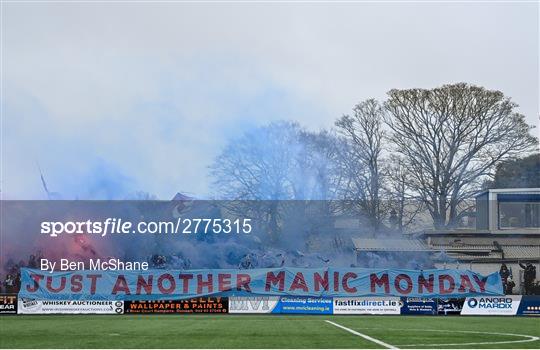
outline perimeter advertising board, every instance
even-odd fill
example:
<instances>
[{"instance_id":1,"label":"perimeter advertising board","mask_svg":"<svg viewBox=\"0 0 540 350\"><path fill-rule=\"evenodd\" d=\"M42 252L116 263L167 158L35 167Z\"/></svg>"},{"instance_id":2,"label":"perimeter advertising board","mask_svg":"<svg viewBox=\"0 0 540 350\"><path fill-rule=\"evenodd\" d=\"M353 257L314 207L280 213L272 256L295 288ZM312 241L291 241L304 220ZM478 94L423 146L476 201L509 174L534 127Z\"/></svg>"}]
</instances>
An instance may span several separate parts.
<instances>
[{"instance_id":1,"label":"perimeter advertising board","mask_svg":"<svg viewBox=\"0 0 540 350\"><path fill-rule=\"evenodd\" d=\"M437 315L437 300L434 298L417 298L411 297L413 298L402 298L401 314L409 314L432 315Z\"/></svg>"},{"instance_id":2,"label":"perimeter advertising board","mask_svg":"<svg viewBox=\"0 0 540 350\"><path fill-rule=\"evenodd\" d=\"M263 296L241 297L235 296L229 298L229 313L275 313L279 312L279 308L277 308L280 298L277 296Z\"/></svg>"},{"instance_id":3,"label":"perimeter advertising board","mask_svg":"<svg viewBox=\"0 0 540 350\"><path fill-rule=\"evenodd\" d=\"M144 300L130 301L124 301L124 310L126 314L148 314L152 313L167 314L190 313L227 313L229 303L227 298L221 297L201 297L182 300L168 300L148 301Z\"/></svg>"},{"instance_id":4,"label":"perimeter advertising board","mask_svg":"<svg viewBox=\"0 0 540 350\"><path fill-rule=\"evenodd\" d=\"M517 314L520 315L531 315L540 316L540 296L536 295L537 296L529 295L523 295L518 310Z\"/></svg>"},{"instance_id":5,"label":"perimeter advertising board","mask_svg":"<svg viewBox=\"0 0 540 350\"><path fill-rule=\"evenodd\" d=\"M17 295L15 294L0 294L0 314L17 314Z\"/></svg>"},{"instance_id":6,"label":"perimeter advertising board","mask_svg":"<svg viewBox=\"0 0 540 350\"><path fill-rule=\"evenodd\" d=\"M333 305L334 314L386 314L399 315L400 313L402 303L399 297L358 297L356 298L334 298Z\"/></svg>"},{"instance_id":7,"label":"perimeter advertising board","mask_svg":"<svg viewBox=\"0 0 540 350\"><path fill-rule=\"evenodd\" d=\"M516 315L521 300L521 296L509 296L493 297L468 297L465 301L460 315Z\"/></svg>"},{"instance_id":8,"label":"perimeter advertising board","mask_svg":"<svg viewBox=\"0 0 540 350\"><path fill-rule=\"evenodd\" d=\"M274 311L274 312L278 313L289 314L333 314L333 302L332 298L308 297L281 297Z\"/></svg>"},{"instance_id":9,"label":"perimeter advertising board","mask_svg":"<svg viewBox=\"0 0 540 350\"><path fill-rule=\"evenodd\" d=\"M457 315L461 314L461 313L465 299L463 298L450 298L446 299L437 299L437 315Z\"/></svg>"},{"instance_id":10,"label":"perimeter advertising board","mask_svg":"<svg viewBox=\"0 0 540 350\"><path fill-rule=\"evenodd\" d=\"M29 298L19 298L18 303L18 313L21 314L122 314L124 310L124 301L105 301L69 300L62 301L60 300L37 300Z\"/></svg>"}]
</instances>

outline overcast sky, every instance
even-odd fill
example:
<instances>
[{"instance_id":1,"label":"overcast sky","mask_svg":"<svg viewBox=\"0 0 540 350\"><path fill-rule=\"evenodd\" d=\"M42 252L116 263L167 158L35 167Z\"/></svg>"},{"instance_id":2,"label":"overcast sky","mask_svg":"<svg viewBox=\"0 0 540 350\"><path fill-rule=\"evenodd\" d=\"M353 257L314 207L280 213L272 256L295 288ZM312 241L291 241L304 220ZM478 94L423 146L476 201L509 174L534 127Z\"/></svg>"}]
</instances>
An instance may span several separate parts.
<instances>
[{"instance_id":1,"label":"overcast sky","mask_svg":"<svg viewBox=\"0 0 540 350\"><path fill-rule=\"evenodd\" d=\"M118 197L142 189L168 200L179 190L204 197L208 194L207 167L228 140L250 128L276 120L296 120L312 130L331 127L335 119L347 112L359 101L371 97L382 99L390 88L430 87L462 81L500 90L516 102L530 124L538 124L538 45L538 3L459 3L295 3L284 4L194 3L4 3L2 22L3 62L2 194L5 199L44 199L37 164L41 166L50 189L63 194L64 198L99 198Z\"/></svg>"}]
</instances>

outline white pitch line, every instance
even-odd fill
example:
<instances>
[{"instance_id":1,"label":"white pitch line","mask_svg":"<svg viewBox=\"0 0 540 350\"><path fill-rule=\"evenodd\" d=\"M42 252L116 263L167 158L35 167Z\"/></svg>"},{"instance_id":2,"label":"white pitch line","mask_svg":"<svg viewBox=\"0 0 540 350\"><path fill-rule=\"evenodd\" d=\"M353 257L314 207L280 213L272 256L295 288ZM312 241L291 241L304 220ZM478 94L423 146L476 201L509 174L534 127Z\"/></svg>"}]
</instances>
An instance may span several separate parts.
<instances>
[{"instance_id":1,"label":"white pitch line","mask_svg":"<svg viewBox=\"0 0 540 350\"><path fill-rule=\"evenodd\" d=\"M407 331L430 332L458 333L471 334L483 334L492 335L521 337L528 339L512 340L491 341L483 342L453 343L449 343L439 344L435 343L427 344L402 344L396 346L403 347L412 347L427 346L433 348L439 346L459 346L482 345L490 345L503 344L520 343L531 342L535 341L540 340L540 338L535 336L520 334L509 333L491 332L476 331L456 330L445 330L423 329L394 328L384 328L385 330L398 331ZM361 329L382 330L382 328L369 327L367 328L363 328Z\"/></svg>"},{"instance_id":2,"label":"white pitch line","mask_svg":"<svg viewBox=\"0 0 540 350\"><path fill-rule=\"evenodd\" d=\"M399 348L369 336L358 332L349 328L343 326L334 322L327 320L324 321L355 335L363 338L367 340L375 343L384 347L388 349L395 349L399 350Z\"/></svg>"},{"instance_id":3,"label":"white pitch line","mask_svg":"<svg viewBox=\"0 0 540 350\"><path fill-rule=\"evenodd\" d=\"M476 342L462 343L454 343L432 344L421 344L399 345L405 347L410 347L427 346L431 347L444 346L459 346L482 345L490 345L503 344L520 343L531 342L539 340L540 338L535 336L526 335L509 333L487 332L460 331L459 331L445 331L448 333L468 333L483 334L505 336L509 336L527 338L527 339L499 341ZM422 330L425 331L434 331L432 330Z\"/></svg>"}]
</instances>

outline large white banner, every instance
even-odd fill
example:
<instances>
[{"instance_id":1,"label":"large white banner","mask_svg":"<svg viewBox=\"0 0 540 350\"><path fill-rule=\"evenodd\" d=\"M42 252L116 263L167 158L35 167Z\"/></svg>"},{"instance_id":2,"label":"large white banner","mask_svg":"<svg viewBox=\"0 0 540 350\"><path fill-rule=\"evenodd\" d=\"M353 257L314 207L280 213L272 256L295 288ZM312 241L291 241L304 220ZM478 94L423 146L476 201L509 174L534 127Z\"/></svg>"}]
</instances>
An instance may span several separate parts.
<instances>
[{"instance_id":1,"label":"large white banner","mask_svg":"<svg viewBox=\"0 0 540 350\"><path fill-rule=\"evenodd\" d=\"M254 297L229 297L229 313L272 313L274 309L275 309L279 302L279 296L258 296Z\"/></svg>"},{"instance_id":2,"label":"large white banner","mask_svg":"<svg viewBox=\"0 0 540 350\"><path fill-rule=\"evenodd\" d=\"M512 296L493 297L468 297L465 301L460 315L516 315L521 301L521 296Z\"/></svg>"},{"instance_id":3,"label":"large white banner","mask_svg":"<svg viewBox=\"0 0 540 350\"><path fill-rule=\"evenodd\" d=\"M21 314L122 314L124 311L124 301L98 301L76 300L63 301L57 300L49 300L45 301L26 298L19 298L18 303L18 313Z\"/></svg>"},{"instance_id":4,"label":"large white banner","mask_svg":"<svg viewBox=\"0 0 540 350\"><path fill-rule=\"evenodd\" d=\"M334 298L333 313L336 314L388 314L399 315L401 311L401 300L397 297L355 297L353 298Z\"/></svg>"}]
</instances>

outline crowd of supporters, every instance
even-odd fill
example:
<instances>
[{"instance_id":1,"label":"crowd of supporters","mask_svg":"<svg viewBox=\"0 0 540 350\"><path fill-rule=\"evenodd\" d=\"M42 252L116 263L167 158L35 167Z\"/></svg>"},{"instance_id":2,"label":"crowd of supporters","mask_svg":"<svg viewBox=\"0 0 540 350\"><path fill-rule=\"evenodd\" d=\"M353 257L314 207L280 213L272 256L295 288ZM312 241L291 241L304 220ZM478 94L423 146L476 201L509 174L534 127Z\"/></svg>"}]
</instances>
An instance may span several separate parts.
<instances>
[{"instance_id":1,"label":"crowd of supporters","mask_svg":"<svg viewBox=\"0 0 540 350\"><path fill-rule=\"evenodd\" d=\"M499 272L502 281L504 292L507 295L517 294L530 295L540 295L540 283L536 279L536 268L533 264L529 262L525 264L519 261L519 265L523 270L523 287L521 290L515 291L516 284L514 281L512 270L508 268L506 264L503 263L500 268Z\"/></svg>"},{"instance_id":2,"label":"crowd of supporters","mask_svg":"<svg viewBox=\"0 0 540 350\"><path fill-rule=\"evenodd\" d=\"M27 260L21 260L17 263L10 259L4 267L5 273L5 277L0 274L0 293L17 293L20 289L21 283L20 272L21 268L25 267L32 268L38 268L38 262L42 257L40 253L34 255L30 255Z\"/></svg>"}]
</instances>

